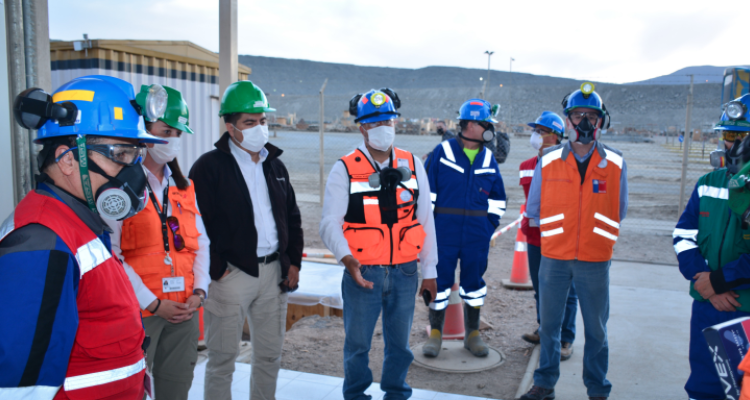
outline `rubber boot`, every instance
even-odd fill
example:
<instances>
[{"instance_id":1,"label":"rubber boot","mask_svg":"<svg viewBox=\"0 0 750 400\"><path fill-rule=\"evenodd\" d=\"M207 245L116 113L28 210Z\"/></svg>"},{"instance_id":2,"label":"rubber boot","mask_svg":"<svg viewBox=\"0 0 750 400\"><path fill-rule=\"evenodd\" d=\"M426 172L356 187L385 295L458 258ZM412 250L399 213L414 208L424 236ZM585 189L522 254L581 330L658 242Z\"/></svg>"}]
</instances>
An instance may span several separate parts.
<instances>
[{"instance_id":1,"label":"rubber boot","mask_svg":"<svg viewBox=\"0 0 750 400\"><path fill-rule=\"evenodd\" d=\"M430 337L424 345L423 348L423 356L432 358L437 357L442 347L442 332L444 324L446 310L445 309L438 311L429 308L429 318L431 329Z\"/></svg>"},{"instance_id":2,"label":"rubber boot","mask_svg":"<svg viewBox=\"0 0 750 400\"><path fill-rule=\"evenodd\" d=\"M479 332L480 314L480 307L473 307L464 303L464 314L465 330L464 347L477 357L484 357L488 355L489 349L482 339Z\"/></svg>"}]
</instances>

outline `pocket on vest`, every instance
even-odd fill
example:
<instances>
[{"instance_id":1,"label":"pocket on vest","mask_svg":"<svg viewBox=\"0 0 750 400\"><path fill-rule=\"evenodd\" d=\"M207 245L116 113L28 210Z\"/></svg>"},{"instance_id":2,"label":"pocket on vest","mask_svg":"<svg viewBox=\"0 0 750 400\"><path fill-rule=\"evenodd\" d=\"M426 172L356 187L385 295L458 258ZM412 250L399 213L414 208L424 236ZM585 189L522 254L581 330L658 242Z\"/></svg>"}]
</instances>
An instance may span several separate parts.
<instances>
[{"instance_id":1,"label":"pocket on vest","mask_svg":"<svg viewBox=\"0 0 750 400\"><path fill-rule=\"evenodd\" d=\"M356 258L361 261L376 258L380 256L382 252L384 237L384 233L380 228L368 227L357 228L349 227L344 230L344 235L347 240L350 249L354 258Z\"/></svg>"},{"instance_id":2,"label":"pocket on vest","mask_svg":"<svg viewBox=\"0 0 750 400\"><path fill-rule=\"evenodd\" d=\"M400 253L404 256L416 256L422 249L426 235L421 224L416 224L412 226L402 228L399 234L400 241L399 246Z\"/></svg>"}]
</instances>

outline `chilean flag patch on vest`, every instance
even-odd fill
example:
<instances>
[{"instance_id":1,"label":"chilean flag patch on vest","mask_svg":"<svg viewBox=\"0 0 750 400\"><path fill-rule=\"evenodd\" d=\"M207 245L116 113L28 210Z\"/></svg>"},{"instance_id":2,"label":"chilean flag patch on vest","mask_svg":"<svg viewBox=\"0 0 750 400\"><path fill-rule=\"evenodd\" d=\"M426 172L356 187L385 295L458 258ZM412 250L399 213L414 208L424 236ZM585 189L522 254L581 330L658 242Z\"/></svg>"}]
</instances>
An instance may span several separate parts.
<instances>
[{"instance_id":1,"label":"chilean flag patch on vest","mask_svg":"<svg viewBox=\"0 0 750 400\"><path fill-rule=\"evenodd\" d=\"M607 194L606 193L606 181L602 180L597 180L595 179L592 181L593 185L593 193Z\"/></svg>"}]
</instances>

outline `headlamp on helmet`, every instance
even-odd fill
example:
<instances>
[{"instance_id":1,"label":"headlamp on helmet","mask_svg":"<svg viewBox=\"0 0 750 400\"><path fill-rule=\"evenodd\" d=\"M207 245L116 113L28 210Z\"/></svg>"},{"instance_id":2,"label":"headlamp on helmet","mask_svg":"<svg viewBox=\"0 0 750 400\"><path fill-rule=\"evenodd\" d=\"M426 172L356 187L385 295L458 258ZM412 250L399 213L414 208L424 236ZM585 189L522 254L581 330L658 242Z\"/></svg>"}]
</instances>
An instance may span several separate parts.
<instances>
[{"instance_id":1,"label":"headlamp on helmet","mask_svg":"<svg viewBox=\"0 0 750 400\"><path fill-rule=\"evenodd\" d=\"M589 82L585 82L581 85L580 89L583 96L586 100L595 90L595 86L593 83Z\"/></svg>"},{"instance_id":2,"label":"headlamp on helmet","mask_svg":"<svg viewBox=\"0 0 750 400\"><path fill-rule=\"evenodd\" d=\"M163 117L167 107L168 99L168 94L165 88L158 84L153 84L149 86L142 86L140 92L136 97L136 103L144 106L143 114L148 122L153 122Z\"/></svg>"},{"instance_id":3,"label":"headlamp on helmet","mask_svg":"<svg viewBox=\"0 0 750 400\"><path fill-rule=\"evenodd\" d=\"M730 102L726 104L726 113L728 117L732 120L737 120L743 118L747 111L747 107L740 101L735 100Z\"/></svg>"}]
</instances>

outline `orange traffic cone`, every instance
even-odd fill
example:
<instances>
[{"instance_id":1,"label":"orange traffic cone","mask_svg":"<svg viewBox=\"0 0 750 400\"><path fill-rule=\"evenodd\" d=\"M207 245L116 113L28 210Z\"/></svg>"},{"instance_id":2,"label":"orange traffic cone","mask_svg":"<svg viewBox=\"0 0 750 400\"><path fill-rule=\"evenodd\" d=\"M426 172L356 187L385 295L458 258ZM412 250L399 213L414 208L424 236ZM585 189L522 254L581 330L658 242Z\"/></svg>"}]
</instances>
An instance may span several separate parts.
<instances>
[{"instance_id":1,"label":"orange traffic cone","mask_svg":"<svg viewBox=\"0 0 750 400\"><path fill-rule=\"evenodd\" d=\"M519 226L517 233L512 269L510 279L503 279L502 283L504 287L509 288L523 290L529 290L533 289L530 279L527 250L527 239Z\"/></svg>"},{"instance_id":2,"label":"orange traffic cone","mask_svg":"<svg viewBox=\"0 0 750 400\"><path fill-rule=\"evenodd\" d=\"M459 295L459 287L458 283L454 283L450 294L446 311L442 337L443 340L461 340L465 337L464 320L463 303ZM428 324L426 327L427 335L429 336L431 332L431 328Z\"/></svg>"}]
</instances>

